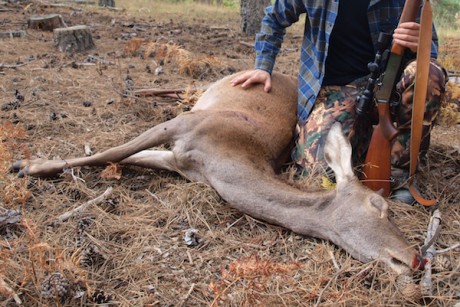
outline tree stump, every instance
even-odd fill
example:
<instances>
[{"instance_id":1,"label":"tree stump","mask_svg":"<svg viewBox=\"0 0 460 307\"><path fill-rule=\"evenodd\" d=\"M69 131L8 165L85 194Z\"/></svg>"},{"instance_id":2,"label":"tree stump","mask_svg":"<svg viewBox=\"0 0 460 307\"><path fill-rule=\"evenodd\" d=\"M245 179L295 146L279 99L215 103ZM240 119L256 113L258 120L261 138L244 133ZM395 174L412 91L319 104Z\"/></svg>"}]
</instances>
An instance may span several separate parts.
<instances>
[{"instance_id":1,"label":"tree stump","mask_svg":"<svg viewBox=\"0 0 460 307\"><path fill-rule=\"evenodd\" d=\"M93 5L97 2L90 0L73 0L72 2L77 4L86 5Z\"/></svg>"},{"instance_id":2,"label":"tree stump","mask_svg":"<svg viewBox=\"0 0 460 307\"><path fill-rule=\"evenodd\" d=\"M96 48L92 38L90 31L88 27L84 25L78 25L72 27L64 28L60 28L54 29L54 36L55 46L59 51L69 53L81 52Z\"/></svg>"},{"instance_id":3,"label":"tree stump","mask_svg":"<svg viewBox=\"0 0 460 307\"><path fill-rule=\"evenodd\" d=\"M66 27L66 25L63 20L61 15L57 14L49 14L51 15L39 16L33 16L28 19L28 28L32 29L36 29L46 31L52 31L57 28L62 28Z\"/></svg>"},{"instance_id":4,"label":"tree stump","mask_svg":"<svg viewBox=\"0 0 460 307\"><path fill-rule=\"evenodd\" d=\"M98 3L99 6L104 7L115 7L115 0L99 0Z\"/></svg>"}]
</instances>

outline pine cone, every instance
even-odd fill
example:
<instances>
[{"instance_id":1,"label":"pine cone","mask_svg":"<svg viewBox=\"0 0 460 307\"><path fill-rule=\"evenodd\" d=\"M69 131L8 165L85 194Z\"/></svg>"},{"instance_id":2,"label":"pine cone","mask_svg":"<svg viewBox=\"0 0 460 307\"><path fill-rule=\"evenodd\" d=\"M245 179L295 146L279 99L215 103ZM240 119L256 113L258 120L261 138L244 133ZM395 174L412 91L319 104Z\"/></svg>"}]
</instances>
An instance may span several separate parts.
<instances>
[{"instance_id":1,"label":"pine cone","mask_svg":"<svg viewBox=\"0 0 460 307\"><path fill-rule=\"evenodd\" d=\"M70 284L68 280L59 272L54 272L46 277L43 281L41 287L42 287L41 294L42 298L52 299L56 297L62 300L66 299L70 291Z\"/></svg>"},{"instance_id":2,"label":"pine cone","mask_svg":"<svg viewBox=\"0 0 460 307\"><path fill-rule=\"evenodd\" d=\"M87 267L98 266L102 265L106 260L106 258L100 251L98 247L92 244L90 244L84 251L81 258L80 263L82 265Z\"/></svg>"},{"instance_id":3,"label":"pine cone","mask_svg":"<svg viewBox=\"0 0 460 307\"><path fill-rule=\"evenodd\" d=\"M452 271L453 267L451 262L448 257L441 255L437 255L434 257L433 266L433 270L439 272L445 272Z\"/></svg>"},{"instance_id":4,"label":"pine cone","mask_svg":"<svg viewBox=\"0 0 460 307\"><path fill-rule=\"evenodd\" d=\"M97 304L105 304L111 301L112 299L111 295L107 294L102 290L96 289L92 296L92 300Z\"/></svg>"},{"instance_id":5,"label":"pine cone","mask_svg":"<svg viewBox=\"0 0 460 307\"><path fill-rule=\"evenodd\" d=\"M412 278L412 277L405 275L399 275L396 282L397 288L401 293L404 299L413 302L417 302L421 300L422 296L421 289L419 285L415 284L415 283Z\"/></svg>"},{"instance_id":6,"label":"pine cone","mask_svg":"<svg viewBox=\"0 0 460 307\"><path fill-rule=\"evenodd\" d=\"M93 222L93 218L86 218L79 220L77 224L77 230L76 243L78 247L82 246L85 241L86 237L84 233L85 230L91 226Z\"/></svg>"}]
</instances>

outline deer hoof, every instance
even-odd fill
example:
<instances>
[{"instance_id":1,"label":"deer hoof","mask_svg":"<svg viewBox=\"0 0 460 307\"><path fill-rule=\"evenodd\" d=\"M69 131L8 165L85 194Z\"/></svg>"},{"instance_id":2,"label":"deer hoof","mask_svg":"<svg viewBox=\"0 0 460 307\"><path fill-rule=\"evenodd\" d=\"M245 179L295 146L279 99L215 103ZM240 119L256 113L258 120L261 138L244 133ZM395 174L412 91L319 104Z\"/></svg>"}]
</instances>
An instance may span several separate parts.
<instances>
[{"instance_id":1,"label":"deer hoof","mask_svg":"<svg viewBox=\"0 0 460 307\"><path fill-rule=\"evenodd\" d=\"M17 175L18 178L22 178L29 173L29 166L26 166L26 167L20 170Z\"/></svg>"},{"instance_id":2,"label":"deer hoof","mask_svg":"<svg viewBox=\"0 0 460 307\"><path fill-rule=\"evenodd\" d=\"M22 160L19 160L15 162L10 166L9 171L13 173L13 172L15 173L21 171L21 169L24 165L24 160L20 159Z\"/></svg>"}]
</instances>

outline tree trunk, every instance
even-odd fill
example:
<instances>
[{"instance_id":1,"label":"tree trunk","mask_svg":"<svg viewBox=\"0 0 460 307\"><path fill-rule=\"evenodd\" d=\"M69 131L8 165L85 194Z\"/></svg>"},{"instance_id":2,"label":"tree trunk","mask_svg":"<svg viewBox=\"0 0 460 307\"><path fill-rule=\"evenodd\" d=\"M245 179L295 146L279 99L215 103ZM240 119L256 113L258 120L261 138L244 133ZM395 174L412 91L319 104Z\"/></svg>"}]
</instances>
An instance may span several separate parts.
<instances>
[{"instance_id":1,"label":"tree trunk","mask_svg":"<svg viewBox=\"0 0 460 307\"><path fill-rule=\"evenodd\" d=\"M88 27L83 25L78 25L80 26L76 26L65 28L58 28L54 30L54 35L55 45L58 50L62 52L73 53L77 52L81 52L95 48L95 45L92 38L90 31Z\"/></svg>"},{"instance_id":2,"label":"tree trunk","mask_svg":"<svg viewBox=\"0 0 460 307\"><path fill-rule=\"evenodd\" d=\"M271 0L241 0L240 8L241 22L241 28L244 33L249 35L253 35L257 33L260 29L261 25L261 21L264 15L264 8L271 4Z\"/></svg>"},{"instance_id":3,"label":"tree trunk","mask_svg":"<svg viewBox=\"0 0 460 307\"><path fill-rule=\"evenodd\" d=\"M61 28L66 27L66 25L63 20L61 15L57 14L49 14L51 15L37 16L33 16L28 19L28 28L32 29L36 29L46 31L52 31L57 28Z\"/></svg>"},{"instance_id":4,"label":"tree trunk","mask_svg":"<svg viewBox=\"0 0 460 307\"><path fill-rule=\"evenodd\" d=\"M115 7L115 0L99 0L98 3L99 6L108 7Z\"/></svg>"}]
</instances>

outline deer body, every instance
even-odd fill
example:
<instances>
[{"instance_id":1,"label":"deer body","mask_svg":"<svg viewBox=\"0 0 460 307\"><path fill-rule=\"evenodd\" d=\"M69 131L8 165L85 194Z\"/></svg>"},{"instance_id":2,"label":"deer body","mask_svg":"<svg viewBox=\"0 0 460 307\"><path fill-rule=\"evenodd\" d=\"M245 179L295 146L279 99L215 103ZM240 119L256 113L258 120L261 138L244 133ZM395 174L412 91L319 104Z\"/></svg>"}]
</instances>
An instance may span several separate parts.
<instances>
[{"instance_id":1,"label":"deer body","mask_svg":"<svg viewBox=\"0 0 460 307\"><path fill-rule=\"evenodd\" d=\"M12 167L20 171L20 175L47 176L61 172L64 168L86 165L105 165L110 162L175 171L193 181L205 182L210 185L233 207L256 218L288 228L297 233L329 240L343 248L354 257L365 262L380 258L398 273L422 266L423 262L415 249L408 244L397 228L387 217L388 204L381 196L362 186L353 173L351 165L351 146L341 132L340 125L335 125L329 134L325 152L326 159L336 174L338 188L334 191L304 192L278 180L275 174L289 153L296 121L297 97L297 81L285 75L274 73L271 93L265 93L259 85L245 90L230 85L230 80L236 76L227 77L215 83L205 92L191 111L182 114L171 120L153 127L128 143L109 149L94 156L64 160L44 160L20 161ZM171 144L172 151L148 150L164 143Z\"/></svg>"}]
</instances>

